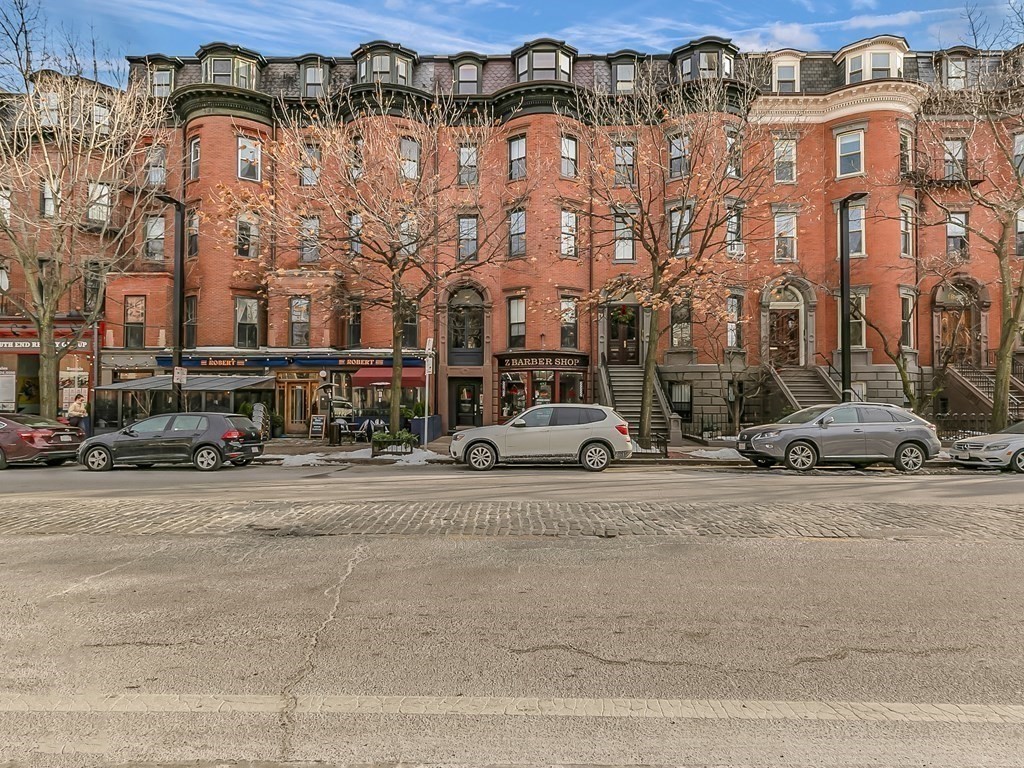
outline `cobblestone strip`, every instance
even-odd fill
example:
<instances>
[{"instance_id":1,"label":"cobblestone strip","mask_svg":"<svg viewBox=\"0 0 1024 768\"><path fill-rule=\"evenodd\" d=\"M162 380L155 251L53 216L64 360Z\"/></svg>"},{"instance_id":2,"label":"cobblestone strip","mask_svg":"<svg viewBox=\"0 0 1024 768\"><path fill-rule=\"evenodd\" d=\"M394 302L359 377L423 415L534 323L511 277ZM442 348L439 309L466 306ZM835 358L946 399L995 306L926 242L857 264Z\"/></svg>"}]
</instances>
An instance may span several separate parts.
<instances>
[{"instance_id":1,"label":"cobblestone strip","mask_svg":"<svg viewBox=\"0 0 1024 768\"><path fill-rule=\"evenodd\" d=\"M948 505L893 503L800 503L564 502L331 502L217 501L203 502L164 500L34 500L15 501L0 509L0 535L90 534L187 535L246 533L257 535L421 535L566 537L687 536L759 538L863 538L944 537L1024 540L1024 506Z\"/></svg>"},{"instance_id":2,"label":"cobblestone strip","mask_svg":"<svg viewBox=\"0 0 1024 768\"><path fill-rule=\"evenodd\" d=\"M949 723L1024 724L1024 705L882 702L645 699L623 698L553 698L315 695L297 696L294 714L468 716L644 718L711 720L756 720L899 721ZM0 712L11 713L273 713L279 711L285 699L270 695L160 694L95 694L39 695L0 693Z\"/></svg>"}]
</instances>

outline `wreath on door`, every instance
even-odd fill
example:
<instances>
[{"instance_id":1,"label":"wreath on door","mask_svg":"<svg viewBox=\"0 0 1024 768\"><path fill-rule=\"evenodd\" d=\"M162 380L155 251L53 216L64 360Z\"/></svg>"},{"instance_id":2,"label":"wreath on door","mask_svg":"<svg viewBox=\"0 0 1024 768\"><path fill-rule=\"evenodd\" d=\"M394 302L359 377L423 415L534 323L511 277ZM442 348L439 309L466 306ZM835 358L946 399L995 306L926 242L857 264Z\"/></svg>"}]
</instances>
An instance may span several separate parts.
<instances>
[{"instance_id":1,"label":"wreath on door","mask_svg":"<svg viewBox=\"0 0 1024 768\"><path fill-rule=\"evenodd\" d=\"M632 323L635 317L634 309L630 306L624 305L616 305L611 312L611 317L614 322L624 325L628 325Z\"/></svg>"}]
</instances>

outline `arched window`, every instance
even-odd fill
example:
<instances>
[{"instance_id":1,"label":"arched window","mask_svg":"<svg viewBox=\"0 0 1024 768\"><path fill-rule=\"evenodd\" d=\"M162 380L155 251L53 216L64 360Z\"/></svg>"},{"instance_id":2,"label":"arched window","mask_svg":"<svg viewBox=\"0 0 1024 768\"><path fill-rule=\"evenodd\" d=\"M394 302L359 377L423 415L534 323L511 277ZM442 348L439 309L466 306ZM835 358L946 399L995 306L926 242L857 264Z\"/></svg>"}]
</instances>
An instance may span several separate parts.
<instances>
[{"instance_id":1,"label":"arched window","mask_svg":"<svg viewBox=\"0 0 1024 768\"><path fill-rule=\"evenodd\" d=\"M448 306L448 365L483 365L483 356L484 304L483 298L479 292L472 288L464 288L451 295Z\"/></svg>"},{"instance_id":2,"label":"arched window","mask_svg":"<svg viewBox=\"0 0 1024 768\"><path fill-rule=\"evenodd\" d=\"M474 95L480 93L480 68L478 64L474 62L466 62L459 65L457 69L456 89L456 93L462 95Z\"/></svg>"}]
</instances>

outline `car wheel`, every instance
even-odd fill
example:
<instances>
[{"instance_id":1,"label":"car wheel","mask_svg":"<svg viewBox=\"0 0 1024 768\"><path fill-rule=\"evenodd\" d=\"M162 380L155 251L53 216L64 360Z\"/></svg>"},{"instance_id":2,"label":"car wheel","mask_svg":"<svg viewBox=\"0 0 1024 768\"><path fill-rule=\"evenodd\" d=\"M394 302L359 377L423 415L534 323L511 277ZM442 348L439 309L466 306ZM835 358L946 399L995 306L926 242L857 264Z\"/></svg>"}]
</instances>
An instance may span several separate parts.
<instances>
[{"instance_id":1,"label":"car wheel","mask_svg":"<svg viewBox=\"0 0 1024 768\"><path fill-rule=\"evenodd\" d=\"M757 457L759 458L751 458L752 463L759 468L768 469L772 467L776 464L776 461L772 459Z\"/></svg>"},{"instance_id":2,"label":"car wheel","mask_svg":"<svg viewBox=\"0 0 1024 768\"><path fill-rule=\"evenodd\" d=\"M231 462L234 466L239 467L244 467L249 465L253 462L252 458L239 458L241 459L236 459Z\"/></svg>"},{"instance_id":3,"label":"car wheel","mask_svg":"<svg viewBox=\"0 0 1024 768\"><path fill-rule=\"evenodd\" d=\"M470 446L467 450L465 456L466 464L472 469L476 471L486 471L492 469L496 462L496 452L491 446L485 443L477 443Z\"/></svg>"},{"instance_id":4,"label":"car wheel","mask_svg":"<svg viewBox=\"0 0 1024 768\"><path fill-rule=\"evenodd\" d=\"M1016 452L1011 459L1010 465L1013 470L1018 473L1024 473L1024 449L1023 449ZM0 454L0 468L2 468L2 454Z\"/></svg>"},{"instance_id":5,"label":"car wheel","mask_svg":"<svg viewBox=\"0 0 1024 768\"><path fill-rule=\"evenodd\" d=\"M0 448L0 470L8 469L8 463L4 451Z\"/></svg>"},{"instance_id":6,"label":"car wheel","mask_svg":"<svg viewBox=\"0 0 1024 768\"><path fill-rule=\"evenodd\" d=\"M202 446L193 454L193 463L196 468L201 471L217 471L222 465L223 461L220 452L215 448L211 446Z\"/></svg>"},{"instance_id":7,"label":"car wheel","mask_svg":"<svg viewBox=\"0 0 1024 768\"><path fill-rule=\"evenodd\" d=\"M67 459L51 459L45 461L46 466L55 467L61 466L66 463Z\"/></svg>"},{"instance_id":8,"label":"car wheel","mask_svg":"<svg viewBox=\"0 0 1024 768\"><path fill-rule=\"evenodd\" d=\"M605 445L598 443L592 443L585 446L582 451L580 460L583 468L589 471L596 472L603 471L610 463L611 459L611 455L608 449Z\"/></svg>"},{"instance_id":9,"label":"car wheel","mask_svg":"<svg viewBox=\"0 0 1024 768\"><path fill-rule=\"evenodd\" d=\"M83 457L83 463L89 471L109 471L114 466L110 452L105 448L99 447L89 448Z\"/></svg>"},{"instance_id":10,"label":"car wheel","mask_svg":"<svg viewBox=\"0 0 1024 768\"><path fill-rule=\"evenodd\" d=\"M903 472L915 472L921 469L926 459L925 453L921 446L915 443L908 442L900 445L897 450L895 455L894 464L897 469Z\"/></svg>"},{"instance_id":11,"label":"car wheel","mask_svg":"<svg viewBox=\"0 0 1024 768\"><path fill-rule=\"evenodd\" d=\"M785 456L785 464L789 469L799 471L808 471L812 469L816 466L818 459L817 450L810 444L802 441L793 443L786 449Z\"/></svg>"}]
</instances>

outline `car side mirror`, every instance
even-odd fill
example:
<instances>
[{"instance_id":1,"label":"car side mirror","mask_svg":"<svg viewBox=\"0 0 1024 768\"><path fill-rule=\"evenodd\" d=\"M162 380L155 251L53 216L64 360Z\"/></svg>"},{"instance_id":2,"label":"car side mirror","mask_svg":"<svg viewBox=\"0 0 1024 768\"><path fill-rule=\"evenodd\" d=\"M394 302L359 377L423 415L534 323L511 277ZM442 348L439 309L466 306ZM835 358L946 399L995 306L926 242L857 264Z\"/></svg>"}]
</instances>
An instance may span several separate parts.
<instances>
[{"instance_id":1,"label":"car side mirror","mask_svg":"<svg viewBox=\"0 0 1024 768\"><path fill-rule=\"evenodd\" d=\"M527 425L524 419L516 419L512 424L513 427L519 428L526 427Z\"/></svg>"},{"instance_id":2,"label":"car side mirror","mask_svg":"<svg viewBox=\"0 0 1024 768\"><path fill-rule=\"evenodd\" d=\"M126 427L121 430L121 434L128 436L133 436L137 433L130 427Z\"/></svg>"},{"instance_id":3,"label":"car side mirror","mask_svg":"<svg viewBox=\"0 0 1024 768\"><path fill-rule=\"evenodd\" d=\"M827 427L835 422L835 418L830 416L824 418L819 422L820 426L824 428Z\"/></svg>"}]
</instances>

